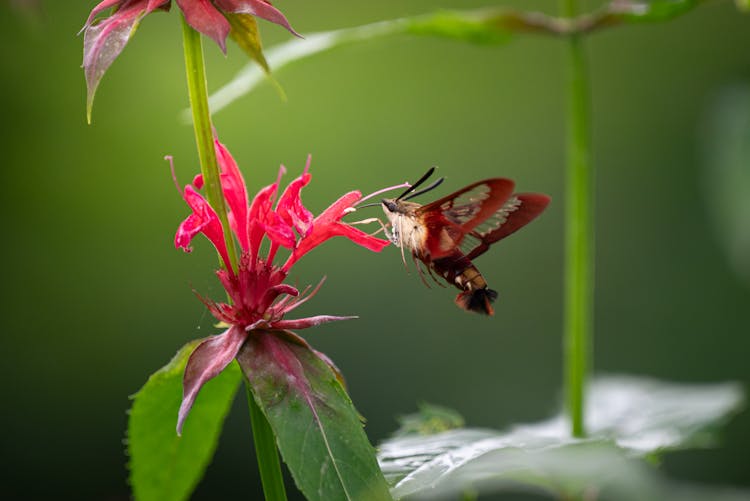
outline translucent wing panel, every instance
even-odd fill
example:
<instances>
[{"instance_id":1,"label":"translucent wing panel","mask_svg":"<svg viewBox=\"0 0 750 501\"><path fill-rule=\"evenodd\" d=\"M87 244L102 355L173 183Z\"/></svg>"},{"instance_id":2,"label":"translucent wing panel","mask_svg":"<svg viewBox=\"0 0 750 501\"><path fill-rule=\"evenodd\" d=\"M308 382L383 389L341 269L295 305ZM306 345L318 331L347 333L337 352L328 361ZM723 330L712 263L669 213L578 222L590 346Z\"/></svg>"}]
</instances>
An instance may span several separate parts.
<instances>
[{"instance_id":1,"label":"translucent wing panel","mask_svg":"<svg viewBox=\"0 0 750 501\"><path fill-rule=\"evenodd\" d=\"M448 221L458 225L462 225L477 217L481 210L484 203L490 196L491 191L489 185L482 184L469 191L462 193L454 198L447 200L441 204L440 209Z\"/></svg>"},{"instance_id":2,"label":"translucent wing panel","mask_svg":"<svg viewBox=\"0 0 750 501\"><path fill-rule=\"evenodd\" d=\"M550 200L547 195L533 194L520 194L514 195L498 210L490 217L485 220L465 237L460 247L470 260L487 251L491 244L500 240L513 233L535 219L546 207Z\"/></svg>"},{"instance_id":3,"label":"translucent wing panel","mask_svg":"<svg viewBox=\"0 0 750 501\"><path fill-rule=\"evenodd\" d=\"M463 233L467 233L472 230L482 222L493 215L511 195L514 185L513 181L502 178L494 178L474 183L456 192L425 206L420 209L423 213L440 213L446 221L458 226Z\"/></svg>"},{"instance_id":4,"label":"translucent wing panel","mask_svg":"<svg viewBox=\"0 0 750 501\"><path fill-rule=\"evenodd\" d=\"M522 202L518 197L513 196L501 207L489 217L476 226L473 231L467 233L460 243L460 248L463 253L468 255L478 246L484 242L487 236L500 229L509 219L510 215L521 207Z\"/></svg>"}]
</instances>

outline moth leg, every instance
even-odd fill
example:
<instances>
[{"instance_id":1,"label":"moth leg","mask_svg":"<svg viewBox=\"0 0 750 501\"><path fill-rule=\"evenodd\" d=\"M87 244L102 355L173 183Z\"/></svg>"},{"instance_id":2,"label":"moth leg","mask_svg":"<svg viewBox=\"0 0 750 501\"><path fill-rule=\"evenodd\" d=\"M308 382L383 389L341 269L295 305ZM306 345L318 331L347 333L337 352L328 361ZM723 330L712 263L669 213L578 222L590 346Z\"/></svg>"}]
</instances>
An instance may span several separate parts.
<instances>
[{"instance_id":1,"label":"moth leg","mask_svg":"<svg viewBox=\"0 0 750 501\"><path fill-rule=\"evenodd\" d=\"M408 271L408 266L405 258L404 245L404 239L403 224L399 219L399 227L394 229L398 235L397 239L394 233L392 241L398 244L401 250L401 255L404 266Z\"/></svg>"},{"instance_id":2,"label":"moth leg","mask_svg":"<svg viewBox=\"0 0 750 501\"><path fill-rule=\"evenodd\" d=\"M424 285L429 289L431 289L431 287L427 281L424 273L422 267L425 265L417 258L416 254L412 253L412 258L421 280ZM429 273L429 267L428 270Z\"/></svg>"},{"instance_id":3,"label":"moth leg","mask_svg":"<svg viewBox=\"0 0 750 501\"><path fill-rule=\"evenodd\" d=\"M447 285L441 281L439 281L433 272L432 266L426 265L425 265L428 271L429 275L435 283L439 285L441 287L446 289Z\"/></svg>"},{"instance_id":4,"label":"moth leg","mask_svg":"<svg viewBox=\"0 0 750 501\"><path fill-rule=\"evenodd\" d=\"M374 232L369 234L370 236L374 236L380 233L380 232L384 232L387 238L391 240L390 236L385 224L377 217L373 217L357 221L351 222L346 224L354 225L361 224L370 224L376 222L380 224L380 229Z\"/></svg>"}]
</instances>

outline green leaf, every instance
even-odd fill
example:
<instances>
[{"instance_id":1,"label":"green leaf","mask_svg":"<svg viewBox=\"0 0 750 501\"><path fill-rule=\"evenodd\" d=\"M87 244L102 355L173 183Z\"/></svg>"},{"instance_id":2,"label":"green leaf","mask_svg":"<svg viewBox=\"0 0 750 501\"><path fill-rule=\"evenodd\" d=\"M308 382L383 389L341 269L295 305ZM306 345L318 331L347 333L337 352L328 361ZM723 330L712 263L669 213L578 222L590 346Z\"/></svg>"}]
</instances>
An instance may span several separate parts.
<instances>
[{"instance_id":1,"label":"green leaf","mask_svg":"<svg viewBox=\"0 0 750 501\"><path fill-rule=\"evenodd\" d=\"M277 74L281 69L294 62L337 48L361 42L407 33L451 38L475 43L490 44L503 43L509 40L509 29L498 20L498 16L503 16L505 12L499 14L495 11L483 11L457 12L448 12L383 21L350 28L307 34L304 39L294 39L270 48L266 52L267 61ZM249 65L239 72L232 80L210 96L209 101L212 112L215 113L254 89L263 79L263 73L254 65ZM189 111L182 115L189 121Z\"/></svg>"},{"instance_id":2,"label":"green leaf","mask_svg":"<svg viewBox=\"0 0 750 501\"><path fill-rule=\"evenodd\" d=\"M394 436L400 436L417 434L422 435L429 435L457 428L462 428L465 423L463 417L457 412L451 409L445 407L424 403L418 405L418 413L402 416L398 419L400 426L398 430L394 433Z\"/></svg>"},{"instance_id":3,"label":"green leaf","mask_svg":"<svg viewBox=\"0 0 750 501\"><path fill-rule=\"evenodd\" d=\"M509 42L516 33L531 33L549 36L565 36L575 33L587 34L594 31L628 23L656 22L669 20L687 12L706 0L656 0L649 2L624 0L613 2L590 14L585 14L573 19L559 18L536 12L517 11L505 8L490 8L461 11L447 11L383 21L355 27L309 34L303 39L295 39L270 48L266 52L267 61L277 74L284 67L292 63L323 52L355 43L404 34L423 35L450 39L477 44L503 44ZM216 113L240 97L250 92L262 81L262 73L254 64L240 71L232 80L209 97L211 112ZM747 5L750 0L736 0L739 8ZM190 113L184 112L183 116L188 122Z\"/></svg>"},{"instance_id":4,"label":"green leaf","mask_svg":"<svg viewBox=\"0 0 750 501\"><path fill-rule=\"evenodd\" d=\"M691 10L704 0L654 0L649 2L637 1L616 2L610 3L609 11L618 16L623 20L629 22L658 22L668 20L683 14Z\"/></svg>"},{"instance_id":5,"label":"green leaf","mask_svg":"<svg viewBox=\"0 0 750 501\"><path fill-rule=\"evenodd\" d=\"M260 66L265 73L270 73L270 68L263 53L261 40L255 17L249 14L239 14L228 12L223 13L231 25L230 36L244 52Z\"/></svg>"},{"instance_id":6,"label":"green leaf","mask_svg":"<svg viewBox=\"0 0 750 501\"><path fill-rule=\"evenodd\" d=\"M130 477L135 499L142 501L154 500L165 501L187 499L201 478L214 453L222 426L241 378L241 373L233 363L218 376L204 386L191 412L190 418L184 426L182 438L176 435L177 414L182 396L182 379L185 366L189 355L201 340L196 340L184 346L168 364L153 374L144 386L132 397L134 401L129 414L127 442L128 446Z\"/></svg>"},{"instance_id":7,"label":"green leaf","mask_svg":"<svg viewBox=\"0 0 750 501\"><path fill-rule=\"evenodd\" d=\"M442 38L448 38L471 43L490 45L507 43L510 39L512 32L506 26L504 21L507 16L514 16L511 11L497 13L490 16L473 13L466 13L455 11L446 11L430 15L407 19L408 32L412 34L434 36Z\"/></svg>"},{"instance_id":8,"label":"green leaf","mask_svg":"<svg viewBox=\"0 0 750 501\"><path fill-rule=\"evenodd\" d=\"M587 430L590 436L614 440L620 447L642 455L667 450L674 450L713 445L711 432L727 420L744 405L744 391L739 383L688 384L672 383L631 376L609 376L595 379L589 386L588 400L585 413ZM563 417L559 416L539 425L541 430L547 427L557 427L557 436L562 437L567 426Z\"/></svg>"},{"instance_id":9,"label":"green leaf","mask_svg":"<svg viewBox=\"0 0 750 501\"><path fill-rule=\"evenodd\" d=\"M359 416L347 394L326 362L307 346L294 341L281 332L256 330L242 348L237 358L249 382L257 403L267 418L277 438L277 445L298 487L309 500L391 500L386 482L377 464L375 453L366 436Z\"/></svg>"},{"instance_id":10,"label":"green leaf","mask_svg":"<svg viewBox=\"0 0 750 501\"><path fill-rule=\"evenodd\" d=\"M723 88L712 100L708 112L700 122L703 129L699 135L704 156L704 182L700 184L705 190L705 202L713 219L713 223L719 242L731 268L740 277L750 284L750 85L737 84Z\"/></svg>"},{"instance_id":11,"label":"green leaf","mask_svg":"<svg viewBox=\"0 0 750 501\"><path fill-rule=\"evenodd\" d=\"M432 499L439 495L450 495L478 488L484 492L515 488L520 484L545 490L563 497L576 497L592 491L607 493L603 499L697 499L685 487L665 480L639 458L666 450L707 445L711 436L709 432L723 422L743 404L743 394L739 384L683 385L660 382L648 379L621 376L601 378L591 384L587 406L587 423L591 438L577 439L570 436L567 420L562 414L541 423L517 426L506 432L483 429L459 429L428 435L406 435L386 440L379 448L379 460L395 498L418 495ZM710 492L732 500L733 493Z\"/></svg>"},{"instance_id":12,"label":"green leaf","mask_svg":"<svg viewBox=\"0 0 750 501\"><path fill-rule=\"evenodd\" d=\"M750 0L735 0L736 8L742 12L750 12Z\"/></svg>"},{"instance_id":13,"label":"green leaf","mask_svg":"<svg viewBox=\"0 0 750 501\"><path fill-rule=\"evenodd\" d=\"M588 499L647 501L686 500L702 501L706 499L728 501L747 500L749 492L729 489L709 488L678 483L668 480L646 461L630 456L610 442L599 440L576 441L572 439L565 441L537 438L527 442L520 442L521 437L484 430L451 430L432 436L413 437L390 440L381 445L380 455L383 468L390 479L398 479L391 492L396 499L454 499L463 492L486 494L508 491L530 490L546 492L559 499Z\"/></svg>"},{"instance_id":14,"label":"green leaf","mask_svg":"<svg viewBox=\"0 0 750 501\"><path fill-rule=\"evenodd\" d=\"M447 11L383 21L360 26L324 32L308 34L305 39L297 39L269 48L266 52L267 60L277 74L284 67L292 63L323 52L355 43L403 34L422 35L452 39L475 44L503 44L509 42L515 34L522 33L550 36L565 36L575 33L589 34L594 31L629 23L663 22L688 12L707 0L655 0L650 2L622 0L612 2L597 11L571 19L554 17L537 12L517 11L505 8L490 8L461 11ZM253 65L245 68L209 98L211 110L216 113L240 97L250 92L263 80L261 71ZM750 0L736 0L739 9L747 9ZM184 120L189 121L189 112L183 112Z\"/></svg>"}]
</instances>

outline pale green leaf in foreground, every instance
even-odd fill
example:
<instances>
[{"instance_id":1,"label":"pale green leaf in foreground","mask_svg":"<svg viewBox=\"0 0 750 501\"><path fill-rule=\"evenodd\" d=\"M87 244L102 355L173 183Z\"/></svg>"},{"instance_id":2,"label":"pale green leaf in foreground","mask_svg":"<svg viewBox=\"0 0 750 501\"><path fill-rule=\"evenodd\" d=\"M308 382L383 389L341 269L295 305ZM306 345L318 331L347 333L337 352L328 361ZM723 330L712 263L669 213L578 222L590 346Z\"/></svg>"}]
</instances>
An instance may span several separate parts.
<instances>
[{"instance_id":1,"label":"pale green leaf in foreground","mask_svg":"<svg viewBox=\"0 0 750 501\"><path fill-rule=\"evenodd\" d=\"M738 384L682 385L630 377L607 377L595 381L591 384L587 407L589 439L571 438L567 420L561 416L532 425L517 426L506 432L483 429L458 429L430 435L411 435L396 437L386 441L379 447L379 461L396 498L409 496L432 499L478 489L487 492L524 487L562 496L581 496L588 492L601 492L604 499L640 500L695 499L750 499L750 492L704 488L679 484L666 480L651 466L638 457L666 450L707 444L708 431L720 424L743 404L743 393Z\"/></svg>"},{"instance_id":2,"label":"pale green leaf in foreground","mask_svg":"<svg viewBox=\"0 0 750 501\"><path fill-rule=\"evenodd\" d=\"M276 75L283 68L292 63L335 48L394 35L405 34L426 35L461 40L473 43L488 44L504 43L508 41L510 32L495 22L495 16L490 16L483 11L467 12L458 12L446 11L434 14L382 21L361 26L330 31L306 34L304 39L294 39L267 49L264 54L268 63ZM265 75L257 65L247 65L227 84L210 96L209 103L212 113L216 113L252 90L264 80ZM189 110L183 114L186 120L190 119Z\"/></svg>"},{"instance_id":3,"label":"pale green leaf in foreground","mask_svg":"<svg viewBox=\"0 0 750 501\"><path fill-rule=\"evenodd\" d=\"M634 1L621 0L608 3L598 10L572 19L555 17L537 12L523 11L497 7L461 11L447 10L434 13L383 21L350 28L306 34L304 39L294 39L267 49L265 54L268 64L277 76L281 69L294 62L340 47L397 35L414 35L450 39L475 44L506 44L518 33L565 37L573 33L587 34L598 30L626 24L665 22L688 12L706 0L670 0ZM264 80L263 70L255 65L248 65L208 99L212 113L216 113L255 88ZM749 0L736 0L739 8L746 6ZM185 120L190 121L189 109L182 113Z\"/></svg>"},{"instance_id":4,"label":"pale green leaf in foreground","mask_svg":"<svg viewBox=\"0 0 750 501\"><path fill-rule=\"evenodd\" d=\"M218 376L203 387L180 437L175 433L177 414L182 396L182 381L185 365L190 354L201 340L196 340L184 346L168 364L153 374L142 388L132 397L134 401L129 416L127 441L129 457L130 481L135 499L141 501L166 501L187 499L200 480L214 453L222 426L241 379L241 374L235 363L231 364Z\"/></svg>"}]
</instances>

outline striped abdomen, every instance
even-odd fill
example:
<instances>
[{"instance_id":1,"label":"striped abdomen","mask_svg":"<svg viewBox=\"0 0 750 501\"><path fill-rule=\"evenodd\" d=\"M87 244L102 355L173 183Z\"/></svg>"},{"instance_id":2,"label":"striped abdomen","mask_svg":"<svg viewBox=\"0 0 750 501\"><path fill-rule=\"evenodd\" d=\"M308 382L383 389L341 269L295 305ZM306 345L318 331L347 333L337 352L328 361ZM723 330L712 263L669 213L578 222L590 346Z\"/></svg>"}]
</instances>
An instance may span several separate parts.
<instances>
[{"instance_id":1,"label":"striped abdomen","mask_svg":"<svg viewBox=\"0 0 750 501\"><path fill-rule=\"evenodd\" d=\"M429 265L434 272L462 291L455 299L457 305L466 310L492 315L493 311L491 304L497 297L497 292L489 288L487 283L481 273L465 255L456 249L452 255L431 261Z\"/></svg>"}]
</instances>

